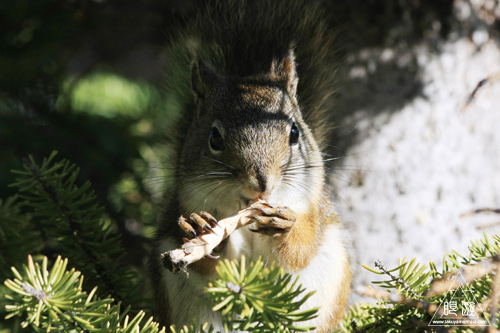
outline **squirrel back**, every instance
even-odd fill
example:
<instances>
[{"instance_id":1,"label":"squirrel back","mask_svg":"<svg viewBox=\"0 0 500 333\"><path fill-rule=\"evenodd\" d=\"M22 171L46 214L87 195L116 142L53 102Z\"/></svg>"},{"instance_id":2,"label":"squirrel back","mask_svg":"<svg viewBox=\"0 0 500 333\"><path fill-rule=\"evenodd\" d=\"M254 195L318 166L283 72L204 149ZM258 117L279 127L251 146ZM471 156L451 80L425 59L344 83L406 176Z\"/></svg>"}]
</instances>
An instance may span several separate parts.
<instances>
[{"instance_id":1,"label":"squirrel back","mask_svg":"<svg viewBox=\"0 0 500 333\"><path fill-rule=\"evenodd\" d=\"M297 0L285 1L262 0L248 1L236 0L222 1L215 0L203 2L197 9L197 14L192 18L186 18L185 28L172 33L173 43L168 54L167 75L167 89L171 90L184 113L194 109L190 76L193 59L202 59L218 73L226 76L245 77L257 75L268 72L273 62L283 58L293 49L299 79L297 93L304 120L313 131L314 138L320 149L324 148L332 127L331 120L334 103L333 99L336 89L336 67L339 62L335 46L336 31L328 27L327 21L316 2ZM179 128L183 134L189 123L182 124L183 120L190 119L189 115L183 114Z\"/></svg>"}]
</instances>

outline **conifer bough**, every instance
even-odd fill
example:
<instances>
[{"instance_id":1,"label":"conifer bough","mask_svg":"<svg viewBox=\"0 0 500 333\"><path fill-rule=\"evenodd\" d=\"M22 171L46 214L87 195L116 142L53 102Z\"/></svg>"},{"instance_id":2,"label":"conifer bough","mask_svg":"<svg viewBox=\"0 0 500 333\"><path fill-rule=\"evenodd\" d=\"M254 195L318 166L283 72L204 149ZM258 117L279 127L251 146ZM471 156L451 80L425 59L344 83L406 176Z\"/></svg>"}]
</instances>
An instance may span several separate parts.
<instances>
[{"instance_id":1,"label":"conifer bough","mask_svg":"<svg viewBox=\"0 0 500 333\"><path fill-rule=\"evenodd\" d=\"M168 251L161 254L161 258L165 267L176 273L182 271L187 273L187 266L205 257L209 257L213 258L212 251L235 230L255 222L254 216L262 214L262 208L273 207L263 200L259 200L247 208L240 210L237 214L221 220L217 221L210 215L206 213L192 214L190 218L193 222L197 223L206 232L190 240L184 238L184 243L180 248ZM188 223L182 215L179 219L179 224ZM197 222L201 217L204 221Z\"/></svg>"}]
</instances>

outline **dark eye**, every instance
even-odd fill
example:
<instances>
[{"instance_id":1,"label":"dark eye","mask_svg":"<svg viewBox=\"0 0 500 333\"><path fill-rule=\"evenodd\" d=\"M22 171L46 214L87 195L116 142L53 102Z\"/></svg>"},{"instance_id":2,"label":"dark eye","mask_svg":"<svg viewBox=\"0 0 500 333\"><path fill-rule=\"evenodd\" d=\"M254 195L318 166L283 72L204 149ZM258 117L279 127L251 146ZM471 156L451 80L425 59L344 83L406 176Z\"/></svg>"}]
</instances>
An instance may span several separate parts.
<instances>
[{"instance_id":1,"label":"dark eye","mask_svg":"<svg viewBox=\"0 0 500 333\"><path fill-rule=\"evenodd\" d=\"M224 142L222 137L217 127L213 127L209 138L209 144L210 148L214 151L222 151L224 148Z\"/></svg>"},{"instance_id":2,"label":"dark eye","mask_svg":"<svg viewBox=\"0 0 500 333\"><path fill-rule=\"evenodd\" d=\"M290 145L295 145L297 144L299 140L299 136L300 134L299 130L295 123L293 123L292 126L290 133Z\"/></svg>"}]
</instances>

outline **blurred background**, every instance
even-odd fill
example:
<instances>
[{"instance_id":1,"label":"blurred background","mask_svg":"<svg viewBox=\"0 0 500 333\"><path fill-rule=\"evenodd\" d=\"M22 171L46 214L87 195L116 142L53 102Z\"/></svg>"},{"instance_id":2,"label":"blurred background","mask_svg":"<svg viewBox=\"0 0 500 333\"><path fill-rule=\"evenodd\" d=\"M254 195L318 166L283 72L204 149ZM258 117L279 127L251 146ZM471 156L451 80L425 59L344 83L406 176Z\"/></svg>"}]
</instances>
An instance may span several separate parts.
<instances>
[{"instance_id":1,"label":"blurred background","mask_svg":"<svg viewBox=\"0 0 500 333\"><path fill-rule=\"evenodd\" d=\"M499 230L500 216L484 215L461 219L461 214L474 208L500 208L500 109L500 83L493 78L500 72L499 32L500 6L498 0L371 0L317 1L328 15L330 25L339 29L337 40L340 65L336 128L329 153L342 158L330 167L331 186L335 189L337 206L350 233L356 284L364 284L375 278L359 267L379 259L391 267L403 256L440 260L444 252L455 248L464 251L470 239ZM169 37L195 16L197 1L113 0L1 0L0 8L0 199L13 194L11 169L20 169L22 158L30 154L39 160L54 150L80 167L80 181L90 180L100 202L115 221L131 263L139 267L143 264L161 207L162 194L169 186L169 146L164 137L182 110L163 88L167 79L163 70L168 62ZM465 101L481 79L491 78L465 109Z\"/></svg>"}]
</instances>

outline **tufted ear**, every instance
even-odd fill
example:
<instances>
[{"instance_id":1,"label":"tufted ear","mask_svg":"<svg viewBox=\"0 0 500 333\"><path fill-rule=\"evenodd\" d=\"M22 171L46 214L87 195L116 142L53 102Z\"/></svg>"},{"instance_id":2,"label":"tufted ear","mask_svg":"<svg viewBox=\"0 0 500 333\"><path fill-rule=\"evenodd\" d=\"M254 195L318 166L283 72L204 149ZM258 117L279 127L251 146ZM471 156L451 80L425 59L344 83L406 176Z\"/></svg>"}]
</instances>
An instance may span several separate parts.
<instances>
[{"instance_id":1,"label":"tufted ear","mask_svg":"<svg viewBox=\"0 0 500 333\"><path fill-rule=\"evenodd\" d=\"M215 83L219 81L219 75L204 61L200 59L195 61L192 66L191 71L191 83L192 89L197 99L203 99L210 91L215 84Z\"/></svg>"},{"instance_id":2,"label":"tufted ear","mask_svg":"<svg viewBox=\"0 0 500 333\"><path fill-rule=\"evenodd\" d=\"M295 96L297 91L298 77L296 69L294 50L290 48L284 58L279 62L275 59L272 63L270 73L272 78L277 80L286 84L287 91L291 96Z\"/></svg>"}]
</instances>

